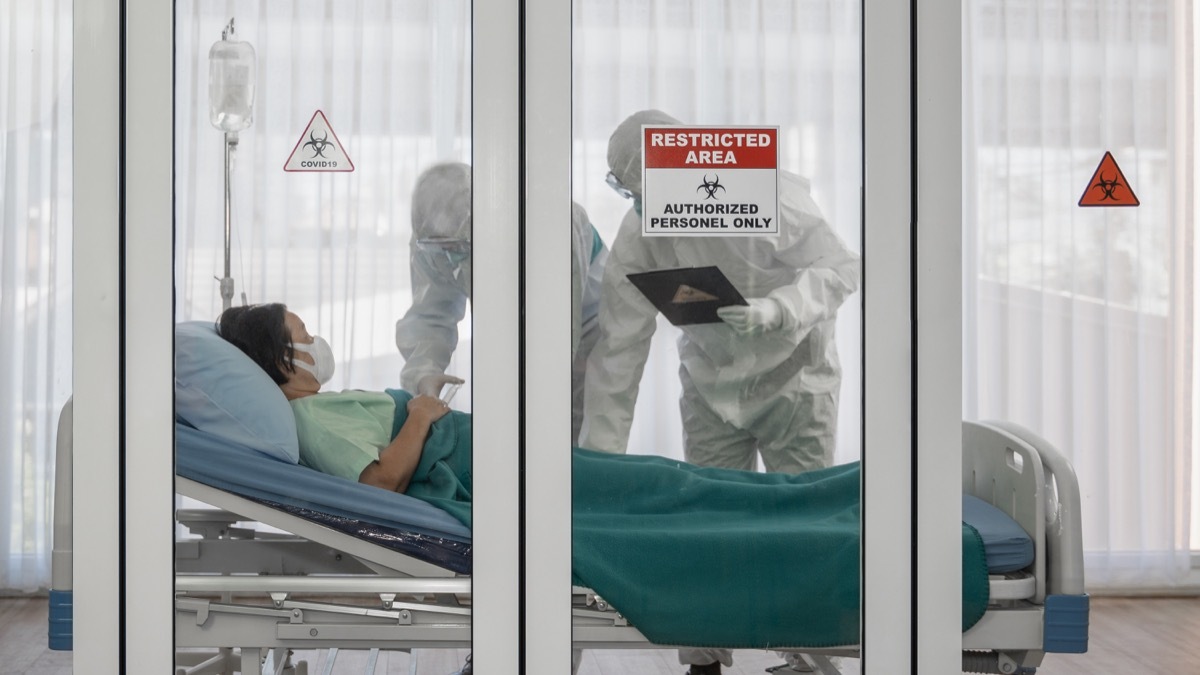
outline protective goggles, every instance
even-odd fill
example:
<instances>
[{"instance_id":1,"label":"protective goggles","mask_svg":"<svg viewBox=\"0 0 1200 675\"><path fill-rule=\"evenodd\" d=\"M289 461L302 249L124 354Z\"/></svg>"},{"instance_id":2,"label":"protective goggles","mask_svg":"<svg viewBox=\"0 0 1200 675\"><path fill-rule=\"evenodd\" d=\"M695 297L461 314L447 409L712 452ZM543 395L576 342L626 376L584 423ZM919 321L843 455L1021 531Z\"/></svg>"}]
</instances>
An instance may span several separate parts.
<instances>
[{"instance_id":1,"label":"protective goggles","mask_svg":"<svg viewBox=\"0 0 1200 675\"><path fill-rule=\"evenodd\" d=\"M436 263L443 261L451 266L456 266L467 260L471 254L471 241L447 237L430 237L416 240L416 248L431 261Z\"/></svg>"},{"instance_id":2,"label":"protective goggles","mask_svg":"<svg viewBox=\"0 0 1200 675\"><path fill-rule=\"evenodd\" d=\"M628 199L632 199L634 195L633 191L626 187L612 171L609 171L606 176L606 183L623 198Z\"/></svg>"}]
</instances>

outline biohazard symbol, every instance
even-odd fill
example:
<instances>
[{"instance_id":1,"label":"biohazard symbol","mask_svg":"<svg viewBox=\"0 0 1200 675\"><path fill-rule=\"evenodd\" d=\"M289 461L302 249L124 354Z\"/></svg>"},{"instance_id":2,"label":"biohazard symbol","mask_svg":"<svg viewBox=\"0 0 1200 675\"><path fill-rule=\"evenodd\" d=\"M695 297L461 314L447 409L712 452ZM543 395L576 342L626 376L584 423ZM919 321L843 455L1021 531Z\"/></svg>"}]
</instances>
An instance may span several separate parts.
<instances>
[{"instance_id":1,"label":"biohazard symbol","mask_svg":"<svg viewBox=\"0 0 1200 675\"><path fill-rule=\"evenodd\" d=\"M1116 189L1124 186L1115 178L1111 180L1106 179L1102 173L1099 180L1092 187L1092 189L1100 189L1103 193L1101 201L1110 200L1119 201L1119 197L1115 195Z\"/></svg>"},{"instance_id":2,"label":"biohazard symbol","mask_svg":"<svg viewBox=\"0 0 1200 675\"><path fill-rule=\"evenodd\" d=\"M283 170L289 172L351 172L355 170L354 164L329 121L321 110L317 110L297 138L290 154L284 164Z\"/></svg>"},{"instance_id":3,"label":"biohazard symbol","mask_svg":"<svg viewBox=\"0 0 1200 675\"><path fill-rule=\"evenodd\" d=\"M706 199L717 198L715 193L719 188L722 192L726 192L725 187L719 184L719 175L715 175L714 179L710 182L705 173L703 181L699 187L695 190L698 192L702 190L706 192Z\"/></svg>"},{"instance_id":4,"label":"biohazard symbol","mask_svg":"<svg viewBox=\"0 0 1200 675\"><path fill-rule=\"evenodd\" d=\"M334 144L328 138L328 133L326 132L323 138L319 139L315 138L315 131L310 131L309 136L309 141L303 144L303 148L311 146L314 153L311 157L325 157L324 153L325 149Z\"/></svg>"},{"instance_id":5,"label":"biohazard symbol","mask_svg":"<svg viewBox=\"0 0 1200 675\"><path fill-rule=\"evenodd\" d=\"M1110 152L1106 152L1092 176L1084 193L1079 200L1079 206L1083 207L1128 206L1138 206L1140 203L1118 165Z\"/></svg>"}]
</instances>

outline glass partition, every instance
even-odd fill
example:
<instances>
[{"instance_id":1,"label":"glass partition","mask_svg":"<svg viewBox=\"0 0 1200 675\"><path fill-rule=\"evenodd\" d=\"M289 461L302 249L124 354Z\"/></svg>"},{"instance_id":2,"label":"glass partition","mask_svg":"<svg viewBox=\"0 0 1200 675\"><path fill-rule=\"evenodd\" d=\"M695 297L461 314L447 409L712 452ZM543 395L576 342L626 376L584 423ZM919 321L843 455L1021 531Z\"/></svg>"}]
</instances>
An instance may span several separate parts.
<instances>
[{"instance_id":1,"label":"glass partition","mask_svg":"<svg viewBox=\"0 0 1200 675\"><path fill-rule=\"evenodd\" d=\"M744 669L845 658L851 653L826 647L857 644L859 637L859 474L862 440L861 240L863 183L861 9L859 2L626 2L578 0L573 5L573 94L572 219L575 296L573 432L576 436L573 540L576 608L589 618L575 623L574 646L583 650L578 672L604 672L612 667L707 672L721 664ZM817 521L800 505L819 491ZM613 652L613 642L643 652ZM678 645L683 650L648 651L658 645Z\"/></svg>"},{"instance_id":2,"label":"glass partition","mask_svg":"<svg viewBox=\"0 0 1200 675\"><path fill-rule=\"evenodd\" d=\"M1195 258L1197 118L1196 12L1194 3L1154 0L1136 3L1082 2L1061 6L994 1L964 4L963 117L963 410L967 419L1004 420L1058 453L1073 472L1068 483L1058 474L1047 516L1068 538L1049 553L1047 595L1060 594L1059 601L1080 602L1079 595L1191 595L1196 587L1200 533L1195 426L1197 333ZM1142 644L1139 669L1168 670L1193 658L1164 634L1154 634ZM1105 654L1104 615L1115 610L1099 598L1092 605L1090 655ZM1079 655L1049 654L1044 672L1076 663ZM1121 626L1121 641L1137 628L1130 623Z\"/></svg>"},{"instance_id":3,"label":"glass partition","mask_svg":"<svg viewBox=\"0 0 1200 675\"><path fill-rule=\"evenodd\" d=\"M175 41L176 433L178 488L176 567L177 667L196 667L212 658L289 672L302 661L321 672L362 672L365 667L451 673L468 661L471 634L472 180L471 3L465 2L382 0L360 3L208 2L177 2Z\"/></svg>"}]
</instances>

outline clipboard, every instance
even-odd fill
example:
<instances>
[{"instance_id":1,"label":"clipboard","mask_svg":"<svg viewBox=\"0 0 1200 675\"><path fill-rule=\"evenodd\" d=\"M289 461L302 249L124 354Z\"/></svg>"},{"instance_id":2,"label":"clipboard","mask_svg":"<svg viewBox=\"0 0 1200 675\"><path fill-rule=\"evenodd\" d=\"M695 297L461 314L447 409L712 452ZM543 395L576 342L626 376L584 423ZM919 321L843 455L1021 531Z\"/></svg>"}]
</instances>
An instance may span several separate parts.
<instances>
[{"instance_id":1,"label":"clipboard","mask_svg":"<svg viewBox=\"0 0 1200 675\"><path fill-rule=\"evenodd\" d=\"M627 277L672 324L678 326L721 322L716 312L718 308L731 305L748 305L746 301L724 274L715 266L670 269L628 274Z\"/></svg>"}]
</instances>

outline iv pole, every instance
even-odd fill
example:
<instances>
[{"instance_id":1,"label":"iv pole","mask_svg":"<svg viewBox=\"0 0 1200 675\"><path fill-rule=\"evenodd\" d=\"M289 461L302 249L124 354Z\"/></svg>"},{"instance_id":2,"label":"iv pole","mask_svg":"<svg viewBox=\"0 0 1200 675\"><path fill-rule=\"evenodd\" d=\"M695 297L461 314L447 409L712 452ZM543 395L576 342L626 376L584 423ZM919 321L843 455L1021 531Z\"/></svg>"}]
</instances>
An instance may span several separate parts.
<instances>
[{"instance_id":1,"label":"iv pole","mask_svg":"<svg viewBox=\"0 0 1200 675\"><path fill-rule=\"evenodd\" d=\"M224 133L224 276L218 279L223 311L230 308L234 292L234 281L231 274L232 202L232 164L238 141L238 130L249 128L252 118L254 79L254 51L250 45L236 40L235 22L232 17L222 32L221 39L210 49L210 122Z\"/></svg>"},{"instance_id":2,"label":"iv pole","mask_svg":"<svg viewBox=\"0 0 1200 675\"><path fill-rule=\"evenodd\" d=\"M230 308L234 290L234 281L231 276L231 175L232 155L238 143L238 137L237 132L225 132L224 149L224 276L219 279L219 284L223 311Z\"/></svg>"}]
</instances>

